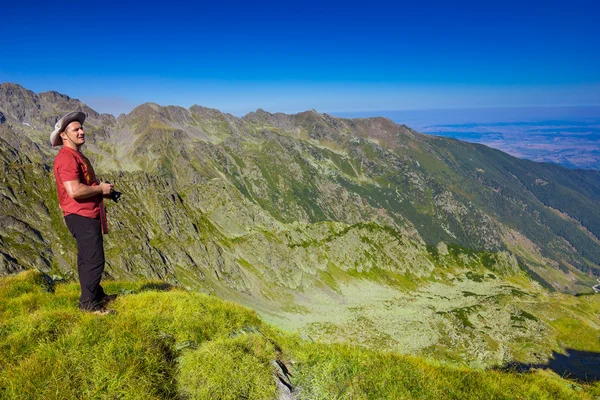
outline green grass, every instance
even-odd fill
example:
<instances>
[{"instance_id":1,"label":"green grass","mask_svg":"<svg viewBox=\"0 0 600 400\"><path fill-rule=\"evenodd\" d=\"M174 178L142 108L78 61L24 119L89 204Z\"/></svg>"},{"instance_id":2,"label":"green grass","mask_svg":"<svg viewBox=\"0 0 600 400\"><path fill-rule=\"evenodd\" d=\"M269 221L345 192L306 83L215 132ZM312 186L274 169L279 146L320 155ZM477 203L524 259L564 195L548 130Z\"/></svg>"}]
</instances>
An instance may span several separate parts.
<instances>
[{"instance_id":1,"label":"green grass","mask_svg":"<svg viewBox=\"0 0 600 400\"><path fill-rule=\"evenodd\" d=\"M116 314L100 316L77 311L78 285L74 283L55 283L36 271L29 271L0 279L0 399L273 399L277 397L274 373L276 360L291 367L291 381L298 399L429 399L502 399L523 398L550 399L593 398L600 395L599 384L575 384L545 370L523 374L459 367L423 359L346 345L329 345L303 341L295 336L282 333L262 322L255 312L217 297L189 292L157 282L108 282L104 285L107 293L123 293L112 305Z\"/></svg>"},{"instance_id":2,"label":"green grass","mask_svg":"<svg viewBox=\"0 0 600 400\"><path fill-rule=\"evenodd\" d=\"M20 275L4 278L0 282L0 398L15 399L132 398L177 398L185 394L193 398L272 398L275 388L268 362L276 356L268 339L258 333L240 336L239 333L262 324L255 313L240 306L205 295L174 289L165 292L153 290L160 285L107 283L106 288L109 293L123 291L134 293L124 295L114 303L115 315L99 316L77 311L78 288L76 284L56 284L53 293L37 272L27 272ZM210 362L220 364L222 368L208 368ZM239 374L251 376L249 380L239 379ZM227 361L235 364L235 368L226 368ZM214 383L207 386L203 382Z\"/></svg>"},{"instance_id":3,"label":"green grass","mask_svg":"<svg viewBox=\"0 0 600 400\"><path fill-rule=\"evenodd\" d=\"M570 382L558 378L553 374L543 371L522 375L497 371L468 369L443 365L422 359L383 352L375 352L353 346L310 344L303 346L303 355L297 361L300 366L300 373L296 383L302 398L319 399L521 399L589 398L595 388L588 388L584 391L576 392Z\"/></svg>"}]
</instances>

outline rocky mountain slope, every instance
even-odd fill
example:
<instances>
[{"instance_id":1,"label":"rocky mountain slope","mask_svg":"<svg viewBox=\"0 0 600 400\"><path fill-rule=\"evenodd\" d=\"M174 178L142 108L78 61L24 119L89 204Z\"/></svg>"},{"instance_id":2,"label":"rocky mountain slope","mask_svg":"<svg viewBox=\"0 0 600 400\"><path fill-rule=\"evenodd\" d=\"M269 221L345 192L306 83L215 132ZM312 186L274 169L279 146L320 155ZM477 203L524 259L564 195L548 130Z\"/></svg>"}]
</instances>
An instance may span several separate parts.
<instances>
[{"instance_id":1,"label":"rocky mountain slope","mask_svg":"<svg viewBox=\"0 0 600 400\"><path fill-rule=\"evenodd\" d=\"M589 292L600 273L600 171L570 171L560 167L521 160L484 146L421 134L384 118L344 119L309 111L294 115L272 114L260 110L240 118L196 105L188 109L147 103L120 117L99 114L75 99L53 92L36 94L14 84L0 84L0 111L5 116L0 126L0 274L31 268L64 276L73 275L76 254L58 207L51 168L56 149L50 148L47 137L57 117L77 109L87 113L85 153L90 157L100 178L112 181L123 194L122 202L107 204L112 233L106 237L107 273L115 279L158 278L197 290L216 293L254 307L267 319L308 336L356 340L370 346L393 346L404 352L431 352L464 346L464 358L485 363L512 358L519 352L516 343L529 339L533 347L560 337L526 299L552 296L551 291ZM580 322L598 330L597 316L582 316ZM533 357L534 350L523 352L522 358Z\"/></svg>"}]
</instances>

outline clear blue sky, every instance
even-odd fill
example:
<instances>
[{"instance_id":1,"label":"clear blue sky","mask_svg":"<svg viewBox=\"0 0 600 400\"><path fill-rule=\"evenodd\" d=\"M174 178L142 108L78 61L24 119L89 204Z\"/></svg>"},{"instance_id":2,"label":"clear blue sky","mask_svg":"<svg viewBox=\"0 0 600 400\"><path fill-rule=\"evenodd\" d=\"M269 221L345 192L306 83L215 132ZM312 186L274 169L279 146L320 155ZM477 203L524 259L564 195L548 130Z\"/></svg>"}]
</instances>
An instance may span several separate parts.
<instances>
[{"instance_id":1,"label":"clear blue sky","mask_svg":"<svg viewBox=\"0 0 600 400\"><path fill-rule=\"evenodd\" d=\"M63 2L17 1L5 2L0 11L0 82L16 82L36 92L55 90L80 99L101 112L120 113L146 101L186 106L198 104L239 115L260 107L268 111L295 112L313 108L323 112L345 112L447 108L600 105L600 6L597 1L499 1L399 2L241 2L122 2L110 1Z\"/></svg>"}]
</instances>

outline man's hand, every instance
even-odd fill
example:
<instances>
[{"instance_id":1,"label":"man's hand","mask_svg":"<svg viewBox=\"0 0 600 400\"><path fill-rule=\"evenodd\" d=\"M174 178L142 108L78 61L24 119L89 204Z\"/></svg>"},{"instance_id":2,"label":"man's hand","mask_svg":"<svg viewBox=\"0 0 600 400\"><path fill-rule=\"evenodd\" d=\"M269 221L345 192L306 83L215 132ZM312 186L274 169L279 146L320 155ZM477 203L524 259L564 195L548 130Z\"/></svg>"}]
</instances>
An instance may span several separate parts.
<instances>
[{"instance_id":1,"label":"man's hand","mask_svg":"<svg viewBox=\"0 0 600 400\"><path fill-rule=\"evenodd\" d=\"M108 197L110 196L114 189L114 185L110 183L106 182L102 182L98 185L101 187L103 197Z\"/></svg>"}]
</instances>

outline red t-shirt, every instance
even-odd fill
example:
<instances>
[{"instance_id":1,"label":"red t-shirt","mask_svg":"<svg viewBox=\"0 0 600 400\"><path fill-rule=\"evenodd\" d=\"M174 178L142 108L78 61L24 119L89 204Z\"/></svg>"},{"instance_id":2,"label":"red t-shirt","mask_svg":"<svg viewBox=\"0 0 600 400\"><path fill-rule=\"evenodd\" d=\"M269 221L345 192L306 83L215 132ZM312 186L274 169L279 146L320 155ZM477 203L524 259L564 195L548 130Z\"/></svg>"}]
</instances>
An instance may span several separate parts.
<instances>
[{"instance_id":1,"label":"red t-shirt","mask_svg":"<svg viewBox=\"0 0 600 400\"><path fill-rule=\"evenodd\" d=\"M66 146L62 146L54 161L54 170L59 202L65 216L71 214L75 214L90 218L100 218L100 204L102 199L100 195L78 200L71 198L68 194L64 186L63 182L77 180L81 183L91 186L98 185L95 173L89 160L81 153Z\"/></svg>"}]
</instances>

